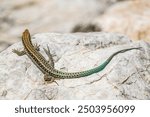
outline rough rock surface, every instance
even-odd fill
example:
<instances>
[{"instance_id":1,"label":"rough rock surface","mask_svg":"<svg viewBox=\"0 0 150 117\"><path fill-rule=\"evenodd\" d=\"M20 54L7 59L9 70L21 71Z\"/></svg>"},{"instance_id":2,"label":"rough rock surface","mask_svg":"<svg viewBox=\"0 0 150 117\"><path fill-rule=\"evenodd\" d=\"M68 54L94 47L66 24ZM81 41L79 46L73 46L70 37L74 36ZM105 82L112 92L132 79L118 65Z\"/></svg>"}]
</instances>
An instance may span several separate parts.
<instances>
[{"instance_id":1,"label":"rough rock surface","mask_svg":"<svg viewBox=\"0 0 150 117\"><path fill-rule=\"evenodd\" d=\"M38 34L33 36L32 39L33 43L37 43L40 44L41 53L47 58L47 57L42 48L48 45L50 48L54 58L55 64L55 68L65 71L71 72L78 71L86 70L92 68L101 64L111 55L115 52L122 49L133 47L143 47L139 50L133 50L123 53L116 55L103 71L97 73L90 76L77 79L68 79L56 80L59 86L54 83L49 84L49 83L44 82L43 75L39 69L35 66L27 56L18 57L16 54L12 53L12 49L17 48L22 49L23 47L21 42L15 44L10 47L4 51L0 53L0 99L20 99L24 100L33 99L50 99L54 100L61 99L98 99L150 99L150 44L143 41L133 42L123 35L110 33L80 33L70 34L48 33Z\"/></svg>"}]
</instances>

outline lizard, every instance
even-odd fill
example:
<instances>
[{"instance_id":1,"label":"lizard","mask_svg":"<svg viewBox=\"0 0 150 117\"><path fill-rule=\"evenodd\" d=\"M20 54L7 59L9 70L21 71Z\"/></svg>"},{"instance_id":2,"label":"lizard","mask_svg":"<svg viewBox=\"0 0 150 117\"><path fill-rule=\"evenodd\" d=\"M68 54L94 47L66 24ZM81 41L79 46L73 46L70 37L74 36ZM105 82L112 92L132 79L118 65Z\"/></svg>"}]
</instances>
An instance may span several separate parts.
<instances>
[{"instance_id":1,"label":"lizard","mask_svg":"<svg viewBox=\"0 0 150 117\"><path fill-rule=\"evenodd\" d=\"M24 47L24 50L21 51L17 49L15 49L11 50L19 56L25 55L26 54L31 60L40 70L44 75L44 80L47 81L51 82L55 82L55 79L69 79L85 77L101 71L107 66L114 56L115 56L120 53L123 53L130 50L135 49L139 49L142 47L134 47L126 49L120 50L114 53L100 65L94 68L88 70L77 72L63 72L54 68L54 62L51 54L50 51L49 47L47 45L47 49L45 48L43 48L46 54L48 55L49 59L50 60L46 60L43 55L38 51L40 51L39 46L40 45L35 44L34 46L33 43L32 44L30 33L28 29L27 29L23 32L22 37L22 43Z\"/></svg>"}]
</instances>

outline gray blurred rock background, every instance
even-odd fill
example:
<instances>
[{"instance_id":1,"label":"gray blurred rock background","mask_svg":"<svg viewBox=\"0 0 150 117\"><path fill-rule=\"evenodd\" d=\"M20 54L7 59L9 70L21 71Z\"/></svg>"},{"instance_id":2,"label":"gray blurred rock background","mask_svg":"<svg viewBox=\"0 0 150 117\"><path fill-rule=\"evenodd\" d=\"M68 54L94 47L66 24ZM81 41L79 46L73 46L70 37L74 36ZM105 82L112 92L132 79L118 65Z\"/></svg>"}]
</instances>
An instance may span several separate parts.
<instances>
[{"instance_id":1,"label":"gray blurred rock background","mask_svg":"<svg viewBox=\"0 0 150 117\"><path fill-rule=\"evenodd\" d=\"M9 46L18 41L20 41L21 36L24 29L28 28L32 34L38 33L51 32L59 32L63 33L76 32L88 32L99 31L114 32L118 32L124 34L128 36L132 39L137 40L141 39L149 41L150 33L149 29L150 27L150 19L149 21L150 13L150 4L149 0L10 0L0 0L0 51L4 50Z\"/></svg>"}]
</instances>

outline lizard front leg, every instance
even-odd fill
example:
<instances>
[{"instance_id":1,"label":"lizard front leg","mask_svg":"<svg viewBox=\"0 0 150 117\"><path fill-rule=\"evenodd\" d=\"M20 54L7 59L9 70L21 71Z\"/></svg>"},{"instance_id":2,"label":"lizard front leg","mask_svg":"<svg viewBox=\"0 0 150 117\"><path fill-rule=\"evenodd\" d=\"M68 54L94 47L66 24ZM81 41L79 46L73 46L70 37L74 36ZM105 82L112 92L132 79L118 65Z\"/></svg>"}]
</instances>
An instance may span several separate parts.
<instances>
[{"instance_id":1,"label":"lizard front leg","mask_svg":"<svg viewBox=\"0 0 150 117\"><path fill-rule=\"evenodd\" d=\"M26 54L26 51L24 50L20 51L19 49L12 49L12 52L18 55L18 56L22 56ZM40 47L39 49L40 45L36 44L35 43L34 48L35 50L40 51Z\"/></svg>"},{"instance_id":2,"label":"lizard front leg","mask_svg":"<svg viewBox=\"0 0 150 117\"><path fill-rule=\"evenodd\" d=\"M15 49L13 49L12 52L17 54L18 56L22 56L26 54L25 50L19 51L21 50Z\"/></svg>"},{"instance_id":3,"label":"lizard front leg","mask_svg":"<svg viewBox=\"0 0 150 117\"><path fill-rule=\"evenodd\" d=\"M37 44L37 43L35 44L34 45L34 49L38 51L40 51L40 47L39 49L40 45Z\"/></svg>"}]
</instances>

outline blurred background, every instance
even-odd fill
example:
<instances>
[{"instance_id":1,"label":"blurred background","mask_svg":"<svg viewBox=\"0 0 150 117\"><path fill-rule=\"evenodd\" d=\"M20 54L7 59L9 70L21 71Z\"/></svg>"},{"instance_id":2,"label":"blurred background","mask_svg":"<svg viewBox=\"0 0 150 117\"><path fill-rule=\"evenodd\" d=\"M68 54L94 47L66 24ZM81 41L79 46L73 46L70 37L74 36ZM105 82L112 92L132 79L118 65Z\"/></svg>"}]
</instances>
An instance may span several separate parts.
<instances>
[{"instance_id":1,"label":"blurred background","mask_svg":"<svg viewBox=\"0 0 150 117\"><path fill-rule=\"evenodd\" d=\"M126 35L130 38L134 40L141 40L150 41L150 0L0 0L0 52L5 49L9 46L18 41L21 41L21 36L23 31L27 28L29 29L32 35L36 33L42 33L53 32L64 33L87 32L98 32L100 31L121 33Z\"/></svg>"}]
</instances>

